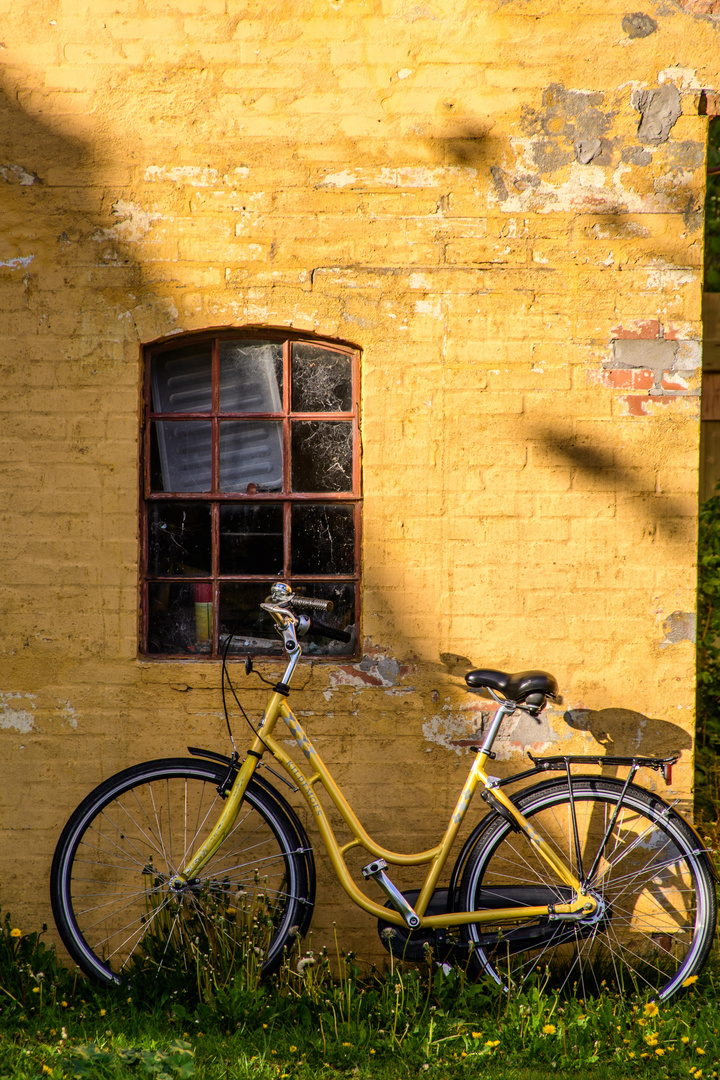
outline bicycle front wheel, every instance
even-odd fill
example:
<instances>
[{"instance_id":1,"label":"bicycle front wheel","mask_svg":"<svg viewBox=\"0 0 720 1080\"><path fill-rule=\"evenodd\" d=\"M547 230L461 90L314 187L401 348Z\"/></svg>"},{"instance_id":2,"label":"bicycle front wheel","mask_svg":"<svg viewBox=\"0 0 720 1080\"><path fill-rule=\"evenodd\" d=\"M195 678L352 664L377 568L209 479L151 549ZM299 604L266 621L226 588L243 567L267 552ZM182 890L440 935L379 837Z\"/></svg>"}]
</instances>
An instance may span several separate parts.
<instances>
[{"instance_id":1,"label":"bicycle front wheel","mask_svg":"<svg viewBox=\"0 0 720 1080\"><path fill-rule=\"evenodd\" d=\"M619 780L590 777L573 777L571 804L566 780L549 781L518 795L514 801L537 833L562 857L599 904L592 917L575 921L540 919L522 923L472 924L463 931L471 953L470 964L476 974L485 973L505 988L521 987L532 974L558 989L568 989L584 997L607 985L621 993L650 992L662 1000L670 997L703 966L711 947L716 918L715 888L707 857L692 829L660 798L631 784L612 823L624 786ZM500 817L484 832L467 862L461 882L461 905L464 910L551 904L571 900L572 890L562 885L524 835Z\"/></svg>"},{"instance_id":2,"label":"bicycle front wheel","mask_svg":"<svg viewBox=\"0 0 720 1080\"><path fill-rule=\"evenodd\" d=\"M308 879L307 848L279 799L251 780L232 831L198 876L177 893L168 885L209 834L222 809L224 797L217 791L228 771L221 765L207 760L165 759L137 765L110 778L88 795L68 821L57 845L51 872L51 897L54 916L63 944L84 973L104 983L118 983L146 972L180 976L222 970L224 977L243 963L265 977L279 966L285 948L306 929L312 909L312 887Z\"/></svg>"}]
</instances>

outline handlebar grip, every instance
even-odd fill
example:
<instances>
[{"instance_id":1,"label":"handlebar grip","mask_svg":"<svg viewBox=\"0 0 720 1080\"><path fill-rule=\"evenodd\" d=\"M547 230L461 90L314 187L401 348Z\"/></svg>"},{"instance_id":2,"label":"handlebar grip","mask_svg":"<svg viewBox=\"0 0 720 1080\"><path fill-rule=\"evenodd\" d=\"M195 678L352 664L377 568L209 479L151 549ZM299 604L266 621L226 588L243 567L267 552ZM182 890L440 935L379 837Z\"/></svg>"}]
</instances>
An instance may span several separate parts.
<instances>
[{"instance_id":1,"label":"handlebar grip","mask_svg":"<svg viewBox=\"0 0 720 1080\"><path fill-rule=\"evenodd\" d=\"M310 622L310 630L320 634L325 637L345 643L349 643L352 639L352 633L327 626L311 619Z\"/></svg>"},{"instance_id":2,"label":"handlebar grip","mask_svg":"<svg viewBox=\"0 0 720 1080\"><path fill-rule=\"evenodd\" d=\"M315 598L293 595L290 602L291 606L300 610L304 610L333 611L333 601L325 600Z\"/></svg>"}]
</instances>

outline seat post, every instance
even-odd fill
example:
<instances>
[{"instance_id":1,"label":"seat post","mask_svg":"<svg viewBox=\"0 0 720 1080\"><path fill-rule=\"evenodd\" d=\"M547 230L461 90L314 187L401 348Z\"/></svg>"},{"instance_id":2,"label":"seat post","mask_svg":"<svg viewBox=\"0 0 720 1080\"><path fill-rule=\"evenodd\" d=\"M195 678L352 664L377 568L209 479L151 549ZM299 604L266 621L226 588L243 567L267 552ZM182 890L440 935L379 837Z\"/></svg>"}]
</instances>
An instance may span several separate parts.
<instances>
[{"instance_id":1,"label":"seat post","mask_svg":"<svg viewBox=\"0 0 720 1080\"><path fill-rule=\"evenodd\" d=\"M500 702L500 706L497 710L480 749L480 753L490 754L495 739L498 733L501 723L505 717L514 713L516 706L514 702L507 700ZM491 689L490 692L496 701L500 701Z\"/></svg>"}]
</instances>

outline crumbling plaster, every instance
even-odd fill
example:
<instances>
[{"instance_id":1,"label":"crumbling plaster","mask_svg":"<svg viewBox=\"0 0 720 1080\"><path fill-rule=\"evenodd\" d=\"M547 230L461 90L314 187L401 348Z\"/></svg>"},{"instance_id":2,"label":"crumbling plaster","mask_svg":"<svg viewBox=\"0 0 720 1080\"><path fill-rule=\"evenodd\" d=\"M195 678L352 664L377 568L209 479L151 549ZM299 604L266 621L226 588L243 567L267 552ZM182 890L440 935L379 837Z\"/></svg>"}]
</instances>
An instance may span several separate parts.
<instances>
[{"instance_id":1,"label":"crumbling plaster","mask_svg":"<svg viewBox=\"0 0 720 1080\"><path fill-rule=\"evenodd\" d=\"M362 645L353 663L305 665L296 702L311 736L358 806L366 826L402 847L412 821L421 847L434 841L493 703L466 694L461 674L470 665L543 666L558 676L564 699L541 720L513 719L500 737L498 771L518 766L526 749L683 751L670 796L688 808L692 773L694 580L704 145L707 118L720 82L717 4L652 2L640 13L616 3L572 5L553 0L485 4L367 0L354 4L200 0L152 5L0 0L3 15L0 286L6 419L2 441L4 553L0 731L10 779L2 795L3 902L31 927L50 920L44 884L62 821L90 786L137 759L183 752L187 743L226 746L215 666L139 661L137 654L137 504L139 347L152 340L212 326L274 325L348 340L362 349L364 516ZM325 876L318 934L337 919L347 946L373 947ZM240 679L243 702L256 716L264 694Z\"/></svg>"}]
</instances>

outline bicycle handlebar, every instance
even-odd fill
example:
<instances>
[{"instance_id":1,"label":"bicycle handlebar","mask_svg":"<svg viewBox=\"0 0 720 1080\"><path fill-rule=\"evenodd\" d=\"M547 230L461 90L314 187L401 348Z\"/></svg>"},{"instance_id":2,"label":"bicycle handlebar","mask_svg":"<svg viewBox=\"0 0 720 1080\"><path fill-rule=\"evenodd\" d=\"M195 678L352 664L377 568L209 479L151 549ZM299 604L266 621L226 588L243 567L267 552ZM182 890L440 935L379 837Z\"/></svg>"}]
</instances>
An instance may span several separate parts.
<instances>
[{"instance_id":1,"label":"bicycle handlebar","mask_svg":"<svg viewBox=\"0 0 720 1080\"><path fill-rule=\"evenodd\" d=\"M306 597L302 596L292 595L290 602L290 606L302 610L333 611L333 603L332 601Z\"/></svg>"}]
</instances>

